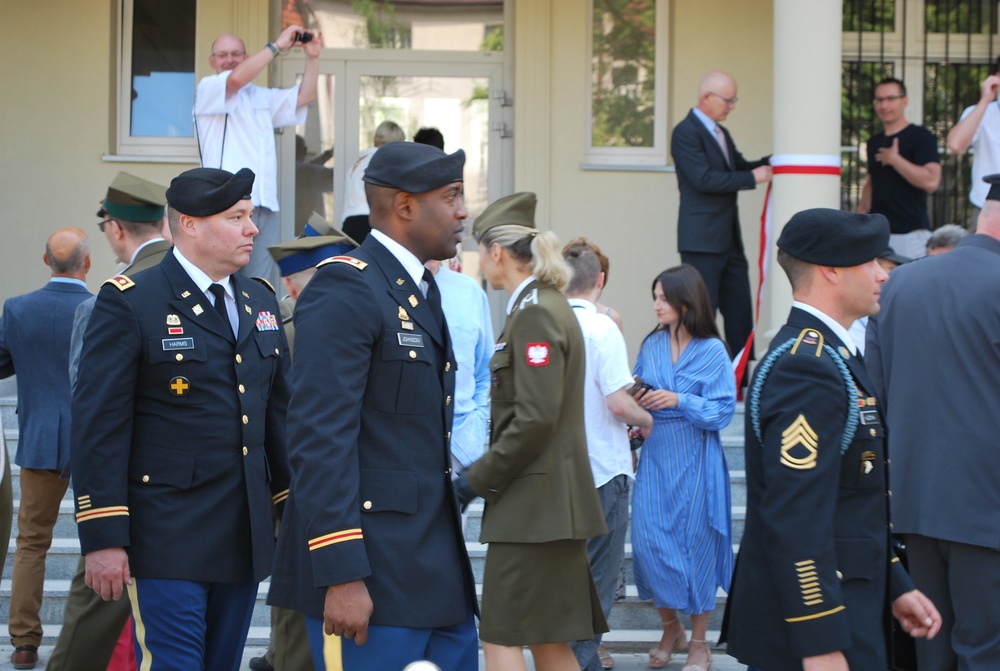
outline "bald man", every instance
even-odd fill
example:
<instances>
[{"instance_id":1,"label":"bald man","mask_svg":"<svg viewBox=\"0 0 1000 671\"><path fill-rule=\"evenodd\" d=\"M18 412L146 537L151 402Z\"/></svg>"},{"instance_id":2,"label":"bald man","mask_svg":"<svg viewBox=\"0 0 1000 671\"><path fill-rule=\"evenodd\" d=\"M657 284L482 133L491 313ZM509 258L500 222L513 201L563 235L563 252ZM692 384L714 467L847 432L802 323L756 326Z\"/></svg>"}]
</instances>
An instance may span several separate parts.
<instances>
[{"instance_id":1,"label":"bald man","mask_svg":"<svg viewBox=\"0 0 1000 671\"><path fill-rule=\"evenodd\" d=\"M682 262L695 266L706 283L713 308L722 312L725 338L731 354L735 356L745 345L753 324L748 266L742 239L737 203L737 193L769 181L772 175L768 157L748 162L737 149L728 131L720 125L737 104L737 84L731 76L723 72L711 72L702 79L699 86L697 106L673 130L671 147L680 195L678 222L678 248Z\"/></svg>"},{"instance_id":2,"label":"bald man","mask_svg":"<svg viewBox=\"0 0 1000 671\"><path fill-rule=\"evenodd\" d=\"M77 305L91 296L84 281L91 265L89 240L81 228L61 228L48 238L42 260L50 268L51 279L42 289L6 300L0 320L0 379L17 374L19 440L14 462L20 466L21 502L11 588L9 632L14 650L11 659L15 669L32 669L38 661L37 649L43 634L39 614L42 598L46 554L52 539L52 531L69 481L62 476L69 460L71 396L68 369L68 355L74 315Z\"/></svg>"}]
</instances>

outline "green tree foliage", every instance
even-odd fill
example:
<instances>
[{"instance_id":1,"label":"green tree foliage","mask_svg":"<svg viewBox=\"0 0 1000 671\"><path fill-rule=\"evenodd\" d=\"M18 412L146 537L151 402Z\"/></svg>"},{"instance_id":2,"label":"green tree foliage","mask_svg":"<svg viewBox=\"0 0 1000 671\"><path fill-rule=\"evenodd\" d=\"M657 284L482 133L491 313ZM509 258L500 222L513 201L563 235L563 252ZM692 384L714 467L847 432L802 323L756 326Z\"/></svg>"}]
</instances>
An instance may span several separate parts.
<instances>
[{"instance_id":1,"label":"green tree foliage","mask_svg":"<svg viewBox=\"0 0 1000 671\"><path fill-rule=\"evenodd\" d=\"M592 145L596 147L652 147L655 116L655 0L593 0Z\"/></svg>"}]
</instances>

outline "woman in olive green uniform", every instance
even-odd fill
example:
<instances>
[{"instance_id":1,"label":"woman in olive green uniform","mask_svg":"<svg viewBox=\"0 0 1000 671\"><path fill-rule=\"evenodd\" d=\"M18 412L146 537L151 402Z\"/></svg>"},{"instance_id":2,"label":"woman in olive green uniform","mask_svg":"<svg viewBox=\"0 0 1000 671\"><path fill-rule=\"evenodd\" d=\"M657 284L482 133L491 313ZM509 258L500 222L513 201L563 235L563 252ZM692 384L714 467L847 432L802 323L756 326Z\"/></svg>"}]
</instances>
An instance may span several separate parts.
<instances>
[{"instance_id":1,"label":"woman in olive green uniform","mask_svg":"<svg viewBox=\"0 0 1000 671\"><path fill-rule=\"evenodd\" d=\"M561 291L572 273L563 260L555 234L534 230L535 195L521 192L496 201L477 218L473 232L480 244L481 271L493 287L510 293L508 317L492 358L491 438L489 451L466 471L459 483L459 496L468 500L473 492L486 500L480 541L489 543L484 574L480 632L488 671L526 669L522 646L529 645L538 671L579 670L568 641L589 639L608 630L589 570L585 539L607 532L588 460L583 413L585 366L584 341L576 319Z\"/></svg>"}]
</instances>

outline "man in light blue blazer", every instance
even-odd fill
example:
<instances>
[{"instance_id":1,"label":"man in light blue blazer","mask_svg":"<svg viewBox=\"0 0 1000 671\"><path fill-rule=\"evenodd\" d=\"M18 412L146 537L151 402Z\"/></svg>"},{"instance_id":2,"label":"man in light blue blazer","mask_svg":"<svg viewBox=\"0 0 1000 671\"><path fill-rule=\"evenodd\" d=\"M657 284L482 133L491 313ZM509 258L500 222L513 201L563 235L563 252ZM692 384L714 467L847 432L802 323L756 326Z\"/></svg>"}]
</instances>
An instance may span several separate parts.
<instances>
[{"instance_id":1,"label":"man in light blue blazer","mask_svg":"<svg viewBox=\"0 0 1000 671\"><path fill-rule=\"evenodd\" d=\"M45 571L45 556L52 540L52 531L69 481L62 476L70 453L70 387L68 373L68 353L74 313L78 304L90 296L84 281L91 265L89 241L81 228L69 227L58 230L48 238L43 259L51 270L51 280L44 288L7 300L0 316L0 379L17 374L19 440L14 462L20 466L21 504L18 519L17 551L14 557L10 605L9 632L15 650L11 658L15 669L32 669L37 662L37 649L43 635L39 615Z\"/></svg>"}]
</instances>

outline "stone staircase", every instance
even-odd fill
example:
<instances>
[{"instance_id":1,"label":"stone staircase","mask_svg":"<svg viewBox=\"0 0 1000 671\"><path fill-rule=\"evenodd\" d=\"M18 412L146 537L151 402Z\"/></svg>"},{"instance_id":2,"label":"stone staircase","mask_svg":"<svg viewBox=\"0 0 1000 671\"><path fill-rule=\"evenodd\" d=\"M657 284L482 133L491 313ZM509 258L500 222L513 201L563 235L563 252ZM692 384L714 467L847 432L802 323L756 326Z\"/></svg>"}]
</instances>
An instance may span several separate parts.
<instances>
[{"instance_id":1,"label":"stone staircase","mask_svg":"<svg viewBox=\"0 0 1000 671\"><path fill-rule=\"evenodd\" d=\"M41 616L45 632L44 645L53 645L58 634L70 585L80 555L73 506L73 494L71 489L62 502L52 545L47 557L45 588ZM630 539L626 539L626 582L625 599L616 602L609 622L612 631L604 638L610 648L621 651L646 649L659 640L661 629L659 617L649 602L639 602L632 575L632 561ZM723 431L723 444L732 482L732 507L734 552L742 536L745 517L746 489L743 449L743 408L741 403L730 426ZM9 615L11 565L14 553L20 490L18 467L11 462L14 499L14 520L12 536L9 540L7 561L0 582L0 640L6 638L6 625ZM0 417L8 450L13 461L18 439L15 391L10 380L0 381ZM479 591L487 546L478 542L483 509L481 500L471 505L465 536ZM268 586L267 581L260 586L247 646L266 646L269 630L269 609L265 603ZM709 629L710 639L720 630L726 595L720 591Z\"/></svg>"}]
</instances>

